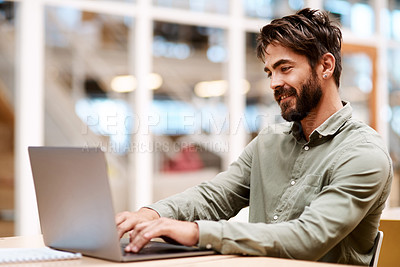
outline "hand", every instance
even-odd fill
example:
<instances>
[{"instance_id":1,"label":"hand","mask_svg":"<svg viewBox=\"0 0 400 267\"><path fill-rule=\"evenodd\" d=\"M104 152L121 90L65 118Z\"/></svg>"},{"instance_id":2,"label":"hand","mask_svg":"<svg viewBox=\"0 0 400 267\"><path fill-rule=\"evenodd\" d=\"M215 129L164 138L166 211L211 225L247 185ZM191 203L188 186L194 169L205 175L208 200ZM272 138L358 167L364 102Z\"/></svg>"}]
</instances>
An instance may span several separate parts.
<instances>
[{"instance_id":1,"label":"hand","mask_svg":"<svg viewBox=\"0 0 400 267\"><path fill-rule=\"evenodd\" d=\"M134 229L130 233L130 244L124 248L126 252L132 252L136 253L153 238L165 236L176 241L181 244L188 246L192 246L197 244L199 239L199 232L198 225L193 222L189 222L181 221L165 218L161 218L156 220L148 221L137 224Z\"/></svg>"},{"instance_id":2,"label":"hand","mask_svg":"<svg viewBox=\"0 0 400 267\"><path fill-rule=\"evenodd\" d=\"M127 232L133 229L140 223L153 220L158 219L160 218L159 214L155 211L151 209L147 208L141 208L139 211L135 212L129 212L127 211L119 213L116 215L115 220L117 227L117 231L120 239L126 232Z\"/></svg>"}]
</instances>

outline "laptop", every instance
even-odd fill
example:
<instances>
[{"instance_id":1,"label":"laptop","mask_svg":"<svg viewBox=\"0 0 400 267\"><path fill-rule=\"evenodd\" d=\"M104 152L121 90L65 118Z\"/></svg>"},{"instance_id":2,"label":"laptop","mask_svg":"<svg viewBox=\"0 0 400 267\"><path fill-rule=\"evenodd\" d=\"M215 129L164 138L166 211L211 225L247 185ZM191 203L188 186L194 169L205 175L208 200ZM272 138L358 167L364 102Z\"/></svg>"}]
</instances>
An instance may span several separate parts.
<instances>
[{"instance_id":1,"label":"laptop","mask_svg":"<svg viewBox=\"0 0 400 267\"><path fill-rule=\"evenodd\" d=\"M103 259L121 262L196 256L216 254L213 251L162 242L152 241L138 253L126 253L123 248L128 243L127 239L120 241L117 232L115 221L115 214L112 203L112 198L108 180L105 153L98 148L44 147L28 147L37 200L41 229L45 245L51 248L65 251L78 252L84 255Z\"/></svg>"}]
</instances>

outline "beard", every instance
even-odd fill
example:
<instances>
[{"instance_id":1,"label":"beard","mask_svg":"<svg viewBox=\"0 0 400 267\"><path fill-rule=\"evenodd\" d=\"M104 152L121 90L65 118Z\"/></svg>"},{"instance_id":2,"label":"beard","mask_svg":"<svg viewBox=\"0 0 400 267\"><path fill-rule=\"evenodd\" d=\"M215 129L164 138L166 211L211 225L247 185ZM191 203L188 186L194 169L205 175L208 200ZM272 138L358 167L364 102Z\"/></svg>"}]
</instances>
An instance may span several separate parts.
<instances>
[{"instance_id":1,"label":"beard","mask_svg":"<svg viewBox=\"0 0 400 267\"><path fill-rule=\"evenodd\" d=\"M306 82L301 85L301 89L299 95L294 87L283 87L278 89L274 91L275 98L281 108L281 114L283 118L287 121L294 121L298 122L307 117L310 113L318 104L322 96L322 91L320 82L318 81L314 72L309 76ZM282 95L293 96L295 99L280 104L280 98ZM291 102L295 100L295 107L291 107Z\"/></svg>"}]
</instances>

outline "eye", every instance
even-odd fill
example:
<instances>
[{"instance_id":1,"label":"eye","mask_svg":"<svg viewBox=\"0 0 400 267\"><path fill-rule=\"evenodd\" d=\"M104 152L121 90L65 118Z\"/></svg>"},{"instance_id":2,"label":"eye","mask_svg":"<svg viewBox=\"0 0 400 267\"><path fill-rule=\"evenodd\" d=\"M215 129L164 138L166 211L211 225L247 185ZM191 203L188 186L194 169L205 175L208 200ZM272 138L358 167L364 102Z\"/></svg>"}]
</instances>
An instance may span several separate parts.
<instances>
[{"instance_id":1,"label":"eye","mask_svg":"<svg viewBox=\"0 0 400 267\"><path fill-rule=\"evenodd\" d=\"M289 66L283 66L281 69L281 71L285 73L286 72L290 70L292 68Z\"/></svg>"}]
</instances>

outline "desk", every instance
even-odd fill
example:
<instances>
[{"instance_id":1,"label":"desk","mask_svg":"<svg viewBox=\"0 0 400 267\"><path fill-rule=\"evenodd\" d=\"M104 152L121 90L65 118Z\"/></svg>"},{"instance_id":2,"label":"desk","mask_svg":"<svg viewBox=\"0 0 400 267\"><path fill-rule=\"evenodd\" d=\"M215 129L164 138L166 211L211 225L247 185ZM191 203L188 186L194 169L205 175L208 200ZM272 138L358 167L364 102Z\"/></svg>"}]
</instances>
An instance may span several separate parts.
<instances>
[{"instance_id":1,"label":"desk","mask_svg":"<svg viewBox=\"0 0 400 267\"><path fill-rule=\"evenodd\" d=\"M384 233L383 241L379 258L378 267L387 267L398 266L400 261L399 246L398 244L400 239L400 208L388 208L383 211L381 218L380 224L380 228Z\"/></svg>"},{"instance_id":2,"label":"desk","mask_svg":"<svg viewBox=\"0 0 400 267\"><path fill-rule=\"evenodd\" d=\"M214 255L210 256L206 256L170 259L125 263L119 263L82 256L82 259L76 260L41 262L30 263L11 265L14 266L33 266L37 267L44 266L61 266L65 267L72 266L115 266L122 267L134 266L138 267L163 266L189 266L197 267L220 266L238 267L247 266L255 267L259 266L278 267L327 267L350 266L348 265L331 264L314 262L275 258L263 257L244 257L229 255ZM36 236L10 237L0 238L0 248L6 248L29 247L31 248L44 246L43 240L41 235Z\"/></svg>"}]
</instances>

